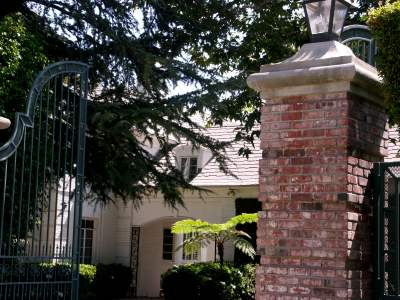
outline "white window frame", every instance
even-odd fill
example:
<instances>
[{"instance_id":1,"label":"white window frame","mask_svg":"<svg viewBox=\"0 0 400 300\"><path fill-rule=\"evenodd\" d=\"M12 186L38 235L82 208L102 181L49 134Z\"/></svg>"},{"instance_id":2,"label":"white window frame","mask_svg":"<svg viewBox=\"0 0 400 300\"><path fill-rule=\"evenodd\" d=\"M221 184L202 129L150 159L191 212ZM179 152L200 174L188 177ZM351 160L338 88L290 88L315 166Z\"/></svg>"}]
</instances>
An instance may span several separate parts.
<instances>
[{"instance_id":1,"label":"white window frame","mask_svg":"<svg viewBox=\"0 0 400 300\"><path fill-rule=\"evenodd\" d=\"M163 230L162 237L163 235L162 248L162 260L167 261L172 261L174 258L174 249L175 245L174 240L174 235L171 231L171 228L164 228L163 226ZM172 236L171 254L171 259L165 259L163 254L167 252L164 252L164 242L165 234L164 234L166 230L169 230L171 232Z\"/></svg>"},{"instance_id":2,"label":"white window frame","mask_svg":"<svg viewBox=\"0 0 400 300\"><path fill-rule=\"evenodd\" d=\"M94 219L88 218L82 218L81 222L84 221L89 221L93 222L93 228L82 227L82 223L81 225L80 232L81 237L80 235L81 242L79 252L80 250L80 253L79 260L81 264L93 264L94 262L95 239L96 229L96 223ZM92 239L91 237L92 242L91 247L90 262L85 262L86 255L84 254L85 250L86 236L88 231L92 231ZM83 254L81 251L83 248Z\"/></svg>"},{"instance_id":3,"label":"white window frame","mask_svg":"<svg viewBox=\"0 0 400 300\"><path fill-rule=\"evenodd\" d=\"M202 262L206 261L207 248L203 247L202 247L198 250L197 259L193 260L194 259L191 260L185 259L184 254L183 247L181 247L176 251L175 252L174 259L174 263L178 265L183 264L199 262ZM175 234L176 241L176 245L181 245L183 244L184 236L183 234L177 234L176 236Z\"/></svg>"}]
</instances>

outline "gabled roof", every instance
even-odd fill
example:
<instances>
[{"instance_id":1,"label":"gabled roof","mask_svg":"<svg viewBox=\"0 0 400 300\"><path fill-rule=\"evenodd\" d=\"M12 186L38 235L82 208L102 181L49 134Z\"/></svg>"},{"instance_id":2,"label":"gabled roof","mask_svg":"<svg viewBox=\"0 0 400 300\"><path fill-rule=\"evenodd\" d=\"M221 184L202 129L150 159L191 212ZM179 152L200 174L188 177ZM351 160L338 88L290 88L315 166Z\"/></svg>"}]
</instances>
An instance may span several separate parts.
<instances>
[{"instance_id":1,"label":"gabled roof","mask_svg":"<svg viewBox=\"0 0 400 300\"><path fill-rule=\"evenodd\" d=\"M233 186L258 185L259 181L259 161L261 158L261 152L259 142L258 138L254 143L255 149L251 148L252 152L248 158L237 155L239 150L244 145L243 142L236 142L230 147L226 149L226 155L230 160L227 164L230 171L238 177L236 178L221 171L217 162L213 158L203 167L201 171L191 182L194 186ZM206 129L209 136L220 141L232 141L236 134L237 125L225 125L221 127L213 127Z\"/></svg>"}]
</instances>

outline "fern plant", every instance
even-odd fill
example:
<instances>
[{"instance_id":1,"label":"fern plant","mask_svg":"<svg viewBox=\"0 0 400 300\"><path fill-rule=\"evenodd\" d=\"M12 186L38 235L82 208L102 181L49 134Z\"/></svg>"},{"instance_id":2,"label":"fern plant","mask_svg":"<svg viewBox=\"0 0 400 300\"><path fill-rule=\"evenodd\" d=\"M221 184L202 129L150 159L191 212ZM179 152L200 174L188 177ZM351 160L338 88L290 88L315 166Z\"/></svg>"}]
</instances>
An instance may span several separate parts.
<instances>
[{"instance_id":1,"label":"fern plant","mask_svg":"<svg viewBox=\"0 0 400 300\"><path fill-rule=\"evenodd\" d=\"M236 229L236 226L240 224L251 223L257 222L258 218L257 214L245 214L245 213L231 218L226 223L218 224L209 223L205 221L188 219L179 221L173 224L171 231L175 234L193 234L190 238L184 240L183 244L178 247L179 248L183 247L185 252L189 254L198 251L201 247L206 246L214 242L217 250L220 264L223 265L224 261L224 244L228 241L232 241L235 247L246 255L247 255L253 259L256 254L255 250L249 240L251 237L246 232Z\"/></svg>"}]
</instances>

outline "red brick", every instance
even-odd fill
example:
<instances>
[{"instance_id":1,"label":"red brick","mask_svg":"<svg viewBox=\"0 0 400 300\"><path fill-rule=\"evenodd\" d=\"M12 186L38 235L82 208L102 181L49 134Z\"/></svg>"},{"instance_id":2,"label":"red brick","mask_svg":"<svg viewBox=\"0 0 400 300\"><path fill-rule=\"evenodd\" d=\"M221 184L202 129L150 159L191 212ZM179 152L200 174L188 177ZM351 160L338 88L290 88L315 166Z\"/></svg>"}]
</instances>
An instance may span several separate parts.
<instances>
[{"instance_id":1,"label":"red brick","mask_svg":"<svg viewBox=\"0 0 400 300\"><path fill-rule=\"evenodd\" d=\"M313 158L309 157L293 157L295 158L291 158L290 163L293 165L305 165L312 164L313 162Z\"/></svg>"},{"instance_id":2,"label":"red brick","mask_svg":"<svg viewBox=\"0 0 400 300\"><path fill-rule=\"evenodd\" d=\"M303 130L302 136L305 137L318 137L325 136L325 130L323 129L315 129L311 130Z\"/></svg>"},{"instance_id":3,"label":"red brick","mask_svg":"<svg viewBox=\"0 0 400 300\"><path fill-rule=\"evenodd\" d=\"M358 177L353 175L348 175L348 181L349 183L357 185L358 183Z\"/></svg>"},{"instance_id":4,"label":"red brick","mask_svg":"<svg viewBox=\"0 0 400 300\"><path fill-rule=\"evenodd\" d=\"M281 120L283 121L300 120L304 117L303 116L302 112L286 112L281 114Z\"/></svg>"},{"instance_id":5,"label":"red brick","mask_svg":"<svg viewBox=\"0 0 400 300\"><path fill-rule=\"evenodd\" d=\"M312 95L274 99L267 101L269 108L264 106L262 112L261 145L264 159L260 161L260 191L259 198L265 211L260 217L257 234L262 267L257 270L257 300L325 300L360 299L361 288L366 300L371 300L370 291L364 288L371 280L372 274L365 269L361 278L360 268L368 268L361 260L370 258L369 217L358 207L364 200L363 194L367 185L373 161L380 160L386 144L387 135L377 136L384 132L386 121L383 109L365 100L346 93L337 93L325 95Z\"/></svg>"},{"instance_id":6,"label":"red brick","mask_svg":"<svg viewBox=\"0 0 400 300\"><path fill-rule=\"evenodd\" d=\"M298 287L294 287L290 288L289 293L293 294L297 294L297 295L301 294L302 295L307 295L311 293L311 292L310 288L305 287L301 287L297 286Z\"/></svg>"},{"instance_id":7,"label":"red brick","mask_svg":"<svg viewBox=\"0 0 400 300\"><path fill-rule=\"evenodd\" d=\"M312 177L311 176L299 175L297 176L292 176L291 178L291 182L294 183L301 183L310 182L312 181Z\"/></svg>"}]
</instances>

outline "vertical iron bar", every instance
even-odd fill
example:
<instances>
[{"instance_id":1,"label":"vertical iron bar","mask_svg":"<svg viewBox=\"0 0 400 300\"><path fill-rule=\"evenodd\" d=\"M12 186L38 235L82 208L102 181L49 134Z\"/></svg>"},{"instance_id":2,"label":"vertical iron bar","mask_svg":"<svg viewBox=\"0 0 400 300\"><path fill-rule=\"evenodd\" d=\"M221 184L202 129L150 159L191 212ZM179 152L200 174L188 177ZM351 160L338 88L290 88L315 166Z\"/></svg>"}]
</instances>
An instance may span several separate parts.
<instances>
[{"instance_id":1,"label":"vertical iron bar","mask_svg":"<svg viewBox=\"0 0 400 300\"><path fill-rule=\"evenodd\" d=\"M20 238L21 230L21 223L22 211L22 207L23 189L24 185L25 165L25 158L26 146L26 142L25 127L24 130L23 144L22 159L22 165L20 171L21 171L20 188L19 207L18 227L17 232L17 237Z\"/></svg>"},{"instance_id":2,"label":"vertical iron bar","mask_svg":"<svg viewBox=\"0 0 400 300\"><path fill-rule=\"evenodd\" d=\"M395 260L395 267L394 265L395 271L395 276L394 280L395 284L394 288L396 295L399 295L399 272L398 267L400 262L399 251L399 231L400 227L399 216L399 201L398 203L399 197L398 199L399 190L398 186L399 184L397 178L393 177L393 178L395 185L395 191L393 199L394 205L394 209L393 213L395 220L394 236L395 240L394 242Z\"/></svg>"},{"instance_id":3,"label":"vertical iron bar","mask_svg":"<svg viewBox=\"0 0 400 300\"><path fill-rule=\"evenodd\" d=\"M5 209L6 197L6 193L8 176L8 159L3 163L5 163L3 188L2 203L2 208L0 224L0 241L1 243L0 254L3 254L3 241L4 223Z\"/></svg>"},{"instance_id":4,"label":"vertical iron bar","mask_svg":"<svg viewBox=\"0 0 400 300\"><path fill-rule=\"evenodd\" d=\"M64 123L63 120L63 99L64 77L62 73L60 76L60 86L61 92L60 90L59 109L59 118L57 123L59 127L58 134L58 144L57 169L56 180L55 187L56 185L55 206L54 222L53 245L53 249L54 255L59 254L59 249L57 252L56 245L57 220L58 212L58 203L59 189L58 189L60 178L61 156L61 149L63 145L62 128ZM56 274L57 276L57 271Z\"/></svg>"},{"instance_id":5,"label":"vertical iron bar","mask_svg":"<svg viewBox=\"0 0 400 300\"><path fill-rule=\"evenodd\" d=\"M25 248L24 256L28 256L30 251L28 248L29 246L28 239L30 230L31 214L30 210L31 208L31 194L32 180L33 158L33 148L34 142L35 126L33 126L33 127L30 132L31 132L30 154L29 159L30 160L29 167L28 183L27 196L27 206L26 221L26 225L25 232L26 236L24 250ZM30 282L30 273L31 267L27 265L25 273L26 278L26 282ZM27 294L30 300L31 287L31 284L27 284L26 289L25 288ZM32 222L33 226L35 226L35 222ZM35 115L34 113L33 120L35 120ZM35 215L32 217L35 218ZM32 246L32 242L31 240L31 244Z\"/></svg>"},{"instance_id":6,"label":"vertical iron bar","mask_svg":"<svg viewBox=\"0 0 400 300\"><path fill-rule=\"evenodd\" d=\"M14 214L14 208L15 188L16 177L17 157L17 153L14 153L13 173L12 180L11 197L10 216L9 227L10 225L9 233L8 248L7 255L12 255L11 243L12 241L13 222Z\"/></svg>"},{"instance_id":7,"label":"vertical iron bar","mask_svg":"<svg viewBox=\"0 0 400 300\"><path fill-rule=\"evenodd\" d=\"M381 163L376 163L374 170L374 198L376 202L375 209L375 214L376 242L376 262L375 264L376 268L375 272L376 276L376 291L378 300L382 297L381 296L380 290L383 278L382 279L381 270L382 267L381 262L381 258L383 255L381 247L382 247L381 223L382 200L383 201L382 197L382 193L380 184L382 180L381 167Z\"/></svg>"},{"instance_id":8,"label":"vertical iron bar","mask_svg":"<svg viewBox=\"0 0 400 300\"><path fill-rule=\"evenodd\" d=\"M49 109L50 87L50 83L49 81L48 86L46 101L46 120L44 136L45 136L44 149L43 171L42 186L42 192L43 194L41 198L42 204L41 202L40 211L40 221L39 242L39 255L43 255L42 250L42 244L43 226L42 228L43 222L43 213L45 202L46 194L45 196L46 178L47 157L48 139L48 129ZM38 201L38 199L35 200Z\"/></svg>"},{"instance_id":9,"label":"vertical iron bar","mask_svg":"<svg viewBox=\"0 0 400 300\"><path fill-rule=\"evenodd\" d=\"M11 196L10 217L9 226L10 226L9 230L8 249L6 255L8 256L12 256L13 254L13 250L11 247L12 243L12 239L14 211L15 190L16 180L17 157L17 152L13 153L14 158L13 169L12 175ZM13 280L14 272L14 260L10 259L11 270L10 275L11 280ZM12 293L13 289L11 285L10 287L11 291L9 292ZM6 287L6 294L8 291L8 284ZM15 245L12 246L15 247Z\"/></svg>"},{"instance_id":10,"label":"vertical iron bar","mask_svg":"<svg viewBox=\"0 0 400 300\"><path fill-rule=\"evenodd\" d=\"M71 210L71 203L73 195L73 191L72 186L74 173L73 172L74 164L75 142L75 132L76 128L75 127L76 105L77 105L76 100L77 75L75 74L74 78L73 91L73 104L72 127L71 150L70 164L69 183L69 191L68 210L67 233L67 245L66 243L68 256L72 256L70 254L70 247L72 247L72 241L70 246L70 234ZM74 202L75 200L75 194L74 196Z\"/></svg>"},{"instance_id":11,"label":"vertical iron bar","mask_svg":"<svg viewBox=\"0 0 400 300\"><path fill-rule=\"evenodd\" d=\"M4 222L5 210L6 196L6 192L8 177L8 160L7 158L4 162L5 166L4 171L4 177L2 201L2 206L0 232L0 254L3 255L5 246L3 240ZM1 278L1 282L4 282L4 274L6 261L2 259ZM3 289L3 285L1 288L1 295L5 294L7 292Z\"/></svg>"},{"instance_id":12,"label":"vertical iron bar","mask_svg":"<svg viewBox=\"0 0 400 300\"><path fill-rule=\"evenodd\" d=\"M57 115L57 76L53 80L53 86L54 90L53 99L53 109L52 134L51 153L50 166L49 170L50 172L48 182L49 185L48 190L49 195L48 196L48 206L46 236L46 250L45 252L47 256L50 256L49 249L50 222L51 216L52 199L53 185L55 184L53 181L54 164L55 140L55 131Z\"/></svg>"},{"instance_id":13,"label":"vertical iron bar","mask_svg":"<svg viewBox=\"0 0 400 300\"><path fill-rule=\"evenodd\" d=\"M380 207L379 216L380 220L379 229L380 234L380 238L379 245L380 243L381 254L379 258L380 262L380 271L379 269L381 279L380 284L379 295L380 299L384 295L385 275L385 268L386 270L385 261L385 250L384 252L385 246L385 220L384 207L386 199L385 198L385 191L384 187L385 181L385 176L386 170L382 164L380 164L379 169L380 177L379 184L380 202L379 200Z\"/></svg>"},{"instance_id":14,"label":"vertical iron bar","mask_svg":"<svg viewBox=\"0 0 400 300\"><path fill-rule=\"evenodd\" d=\"M21 241L21 229L22 213L22 209L23 201L22 203L25 172L25 163L26 141L26 129L24 126L23 132L24 130L23 137L23 142L22 155L21 159L22 161L22 165L20 170L21 174L20 183L20 187L19 208L18 219L17 240L17 251L16 255L19 256L23 256L23 253L20 253L20 249L19 249ZM18 270L18 281L21 282L21 272L22 271ZM17 289L17 295L19 295L21 288L19 284L16 289ZM24 239L25 241L26 239L26 234ZM25 261L25 258L23 258L23 261Z\"/></svg>"},{"instance_id":15,"label":"vertical iron bar","mask_svg":"<svg viewBox=\"0 0 400 300\"><path fill-rule=\"evenodd\" d=\"M38 113L39 111L39 119L38 138L36 147L37 151L36 160L36 166L35 187L35 191L34 206L33 215L35 219L37 218L38 198L39 175L40 163L41 138L42 130L42 115L43 99L43 95L41 91L40 96L38 99L40 102L39 108ZM32 242L31 255L33 256L35 252L35 248L36 228L36 221L34 221L32 236ZM38 255L39 252L35 253ZM40 249L40 245L39 243L39 247Z\"/></svg>"},{"instance_id":16,"label":"vertical iron bar","mask_svg":"<svg viewBox=\"0 0 400 300\"><path fill-rule=\"evenodd\" d=\"M70 92L69 94L70 86L70 74L67 74L66 80L66 84L67 88L66 91L67 95L66 100L66 109L65 132L65 139L66 143L64 149L64 154L63 179L62 190L61 213L61 220L60 237L60 241L59 245L60 245L61 256L65 256L65 254L63 250L63 230L64 226L65 202L66 179L67 169L67 163L68 143L69 133L70 111Z\"/></svg>"},{"instance_id":17,"label":"vertical iron bar","mask_svg":"<svg viewBox=\"0 0 400 300\"><path fill-rule=\"evenodd\" d=\"M78 149L77 168L77 179L76 194L77 196L75 204L75 212L78 214L74 218L75 222L74 227L74 262L75 268L73 276L73 300L79 300L79 272L80 238L80 230L82 215L82 204L84 192L84 185L85 151L86 129L87 107L88 76L87 70L85 73L81 74L80 78L79 105Z\"/></svg>"}]
</instances>

